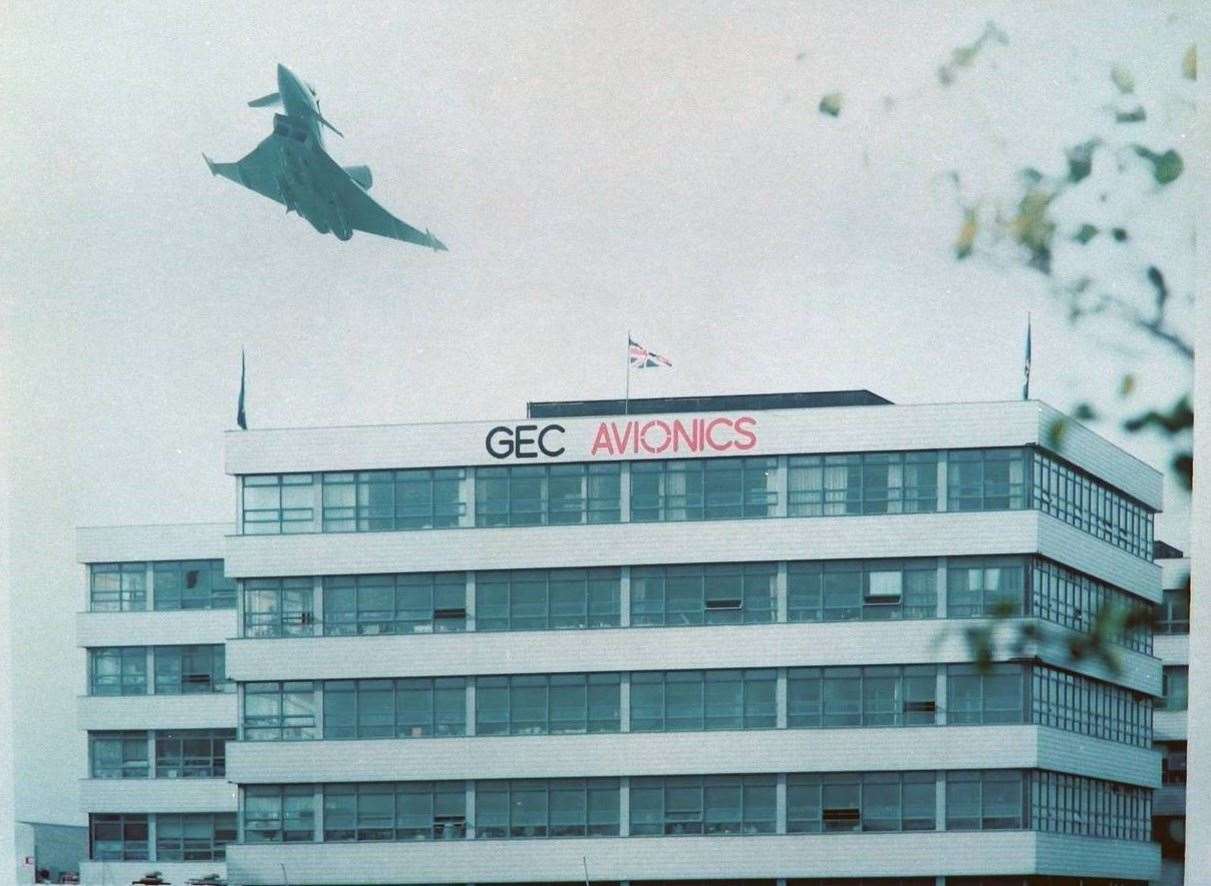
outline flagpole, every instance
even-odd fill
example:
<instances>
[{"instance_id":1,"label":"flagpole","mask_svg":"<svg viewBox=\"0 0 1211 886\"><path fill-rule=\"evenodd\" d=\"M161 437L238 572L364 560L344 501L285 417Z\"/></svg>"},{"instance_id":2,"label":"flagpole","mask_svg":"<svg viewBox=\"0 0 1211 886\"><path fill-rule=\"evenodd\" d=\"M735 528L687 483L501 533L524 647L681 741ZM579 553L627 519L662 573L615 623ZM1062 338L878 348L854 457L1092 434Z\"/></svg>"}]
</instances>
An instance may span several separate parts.
<instances>
[{"instance_id":1,"label":"flagpole","mask_svg":"<svg viewBox=\"0 0 1211 886\"><path fill-rule=\"evenodd\" d=\"M624 415L629 413L629 383L631 363L630 350L631 337L628 329L627 334L628 341L625 354L626 360L626 370L624 396Z\"/></svg>"}]
</instances>

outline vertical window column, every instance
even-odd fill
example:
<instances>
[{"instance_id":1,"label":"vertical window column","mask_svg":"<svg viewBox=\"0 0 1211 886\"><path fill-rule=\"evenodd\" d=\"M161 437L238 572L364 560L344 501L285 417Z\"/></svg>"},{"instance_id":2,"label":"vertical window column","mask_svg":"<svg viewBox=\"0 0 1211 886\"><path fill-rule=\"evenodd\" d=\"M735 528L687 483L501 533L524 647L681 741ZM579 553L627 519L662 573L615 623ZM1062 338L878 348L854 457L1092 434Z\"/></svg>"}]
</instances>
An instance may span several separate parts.
<instances>
[{"instance_id":1,"label":"vertical window column","mask_svg":"<svg viewBox=\"0 0 1211 886\"><path fill-rule=\"evenodd\" d=\"M476 591L477 573L469 570L466 574L465 607L465 630L473 632L477 630L476 619Z\"/></svg>"},{"instance_id":2,"label":"vertical window column","mask_svg":"<svg viewBox=\"0 0 1211 886\"><path fill-rule=\"evenodd\" d=\"M788 583L788 561L782 560L777 563L777 571L775 577L775 603L774 622L779 623L787 623L789 619L788 614L789 610Z\"/></svg>"},{"instance_id":3,"label":"vertical window column","mask_svg":"<svg viewBox=\"0 0 1211 886\"><path fill-rule=\"evenodd\" d=\"M623 461L619 464L620 504L620 522L626 523L631 521L631 462Z\"/></svg>"},{"instance_id":4,"label":"vertical window column","mask_svg":"<svg viewBox=\"0 0 1211 886\"><path fill-rule=\"evenodd\" d=\"M779 729L788 728L788 676L786 667L777 668L775 696L776 714L775 727ZM784 793L784 781L783 784L783 795Z\"/></svg>"},{"instance_id":5,"label":"vertical window column","mask_svg":"<svg viewBox=\"0 0 1211 886\"><path fill-rule=\"evenodd\" d=\"M313 828L312 841L317 842L324 842L324 819L325 815L324 784L316 783L314 787L313 798ZM317 692L317 697L323 693ZM322 719L316 721L322 723Z\"/></svg>"},{"instance_id":6,"label":"vertical window column","mask_svg":"<svg viewBox=\"0 0 1211 886\"><path fill-rule=\"evenodd\" d=\"M619 596L620 618L619 627L631 627L631 566L622 566L620 570L620 592Z\"/></svg>"},{"instance_id":7,"label":"vertical window column","mask_svg":"<svg viewBox=\"0 0 1211 886\"><path fill-rule=\"evenodd\" d=\"M311 606L311 623L318 626L318 633L322 635L327 634L324 610L324 598L323 577L317 575L313 579ZM301 630L307 630L301 626Z\"/></svg>"},{"instance_id":8,"label":"vertical window column","mask_svg":"<svg viewBox=\"0 0 1211 886\"><path fill-rule=\"evenodd\" d=\"M951 510L948 500L948 454L946 450L940 450L938 454L937 469L937 478L938 512L946 512Z\"/></svg>"},{"instance_id":9,"label":"vertical window column","mask_svg":"<svg viewBox=\"0 0 1211 886\"><path fill-rule=\"evenodd\" d=\"M472 737L476 736L477 706L476 686L477 680L473 676L465 679L465 736ZM468 810L473 809L473 804L468 806Z\"/></svg>"},{"instance_id":10,"label":"vertical window column","mask_svg":"<svg viewBox=\"0 0 1211 886\"><path fill-rule=\"evenodd\" d=\"M155 599L154 566L154 562L147 562L144 582L146 590L146 607L147 611L155 611Z\"/></svg>"},{"instance_id":11,"label":"vertical window column","mask_svg":"<svg viewBox=\"0 0 1211 886\"><path fill-rule=\"evenodd\" d=\"M465 500L464 509L458 517L456 525L461 528L472 528L476 526L477 505L476 500L476 468L467 468L466 473L466 482L462 483L463 493ZM471 807L468 807L469 815Z\"/></svg>"},{"instance_id":12,"label":"vertical window column","mask_svg":"<svg viewBox=\"0 0 1211 886\"><path fill-rule=\"evenodd\" d=\"M785 773L776 775L775 796L775 834L787 834L787 778Z\"/></svg>"},{"instance_id":13,"label":"vertical window column","mask_svg":"<svg viewBox=\"0 0 1211 886\"><path fill-rule=\"evenodd\" d=\"M625 837L630 836L630 823L631 819L630 810L630 777L623 776L619 778L619 837Z\"/></svg>"},{"instance_id":14,"label":"vertical window column","mask_svg":"<svg viewBox=\"0 0 1211 886\"><path fill-rule=\"evenodd\" d=\"M621 672L620 677L619 696L619 713L620 731L624 733L631 731L631 706L630 702L631 676L629 672Z\"/></svg>"}]
</instances>

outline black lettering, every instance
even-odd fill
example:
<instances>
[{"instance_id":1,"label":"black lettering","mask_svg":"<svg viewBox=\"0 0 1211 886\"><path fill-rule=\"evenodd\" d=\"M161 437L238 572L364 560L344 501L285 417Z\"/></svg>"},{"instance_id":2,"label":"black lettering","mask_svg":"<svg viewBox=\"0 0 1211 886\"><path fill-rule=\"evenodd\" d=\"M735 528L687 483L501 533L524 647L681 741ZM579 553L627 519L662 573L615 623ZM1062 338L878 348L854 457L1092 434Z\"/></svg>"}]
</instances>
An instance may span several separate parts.
<instances>
[{"instance_id":1,"label":"black lettering","mask_svg":"<svg viewBox=\"0 0 1211 886\"><path fill-rule=\"evenodd\" d=\"M518 459L528 459L537 458L538 453L532 448L536 443L536 439L531 433L538 430L538 425L526 424L515 427L515 454Z\"/></svg>"},{"instance_id":2,"label":"black lettering","mask_svg":"<svg viewBox=\"0 0 1211 886\"><path fill-rule=\"evenodd\" d=\"M512 430L506 426L497 426L490 430L485 441L486 448L489 454L498 459L507 458L513 454L514 448Z\"/></svg>"},{"instance_id":3,"label":"black lettering","mask_svg":"<svg viewBox=\"0 0 1211 886\"><path fill-rule=\"evenodd\" d=\"M538 447L543 454L549 457L557 457L561 455L565 452L565 447L561 446L557 449L549 449L546 442L547 435L553 431L561 434L565 432L564 427L557 424L545 426L538 436Z\"/></svg>"}]
</instances>

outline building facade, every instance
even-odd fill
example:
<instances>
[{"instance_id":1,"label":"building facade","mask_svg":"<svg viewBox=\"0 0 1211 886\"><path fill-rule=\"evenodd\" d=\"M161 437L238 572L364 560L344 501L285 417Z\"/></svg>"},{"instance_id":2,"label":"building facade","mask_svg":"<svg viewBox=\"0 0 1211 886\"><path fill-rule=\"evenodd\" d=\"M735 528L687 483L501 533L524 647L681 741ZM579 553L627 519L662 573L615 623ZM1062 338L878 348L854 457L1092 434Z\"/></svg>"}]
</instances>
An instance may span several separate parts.
<instances>
[{"instance_id":1,"label":"building facade","mask_svg":"<svg viewBox=\"0 0 1211 886\"><path fill-rule=\"evenodd\" d=\"M1190 611L1190 560L1177 550L1162 545L1157 554L1162 567L1163 599L1155 627L1154 654L1162 661L1164 691L1155 716L1155 745L1162 755L1162 784L1154 798L1154 838L1162 847L1162 876L1160 882L1165 886L1179 886L1183 883L1185 839L1187 726Z\"/></svg>"},{"instance_id":2,"label":"building facade","mask_svg":"<svg viewBox=\"0 0 1211 886\"><path fill-rule=\"evenodd\" d=\"M1141 884L1161 876L1161 847L1152 841L1154 795L1162 781L1152 712L1166 685L1148 624L1116 632L1103 655L1072 655L1071 647L1107 608L1152 607L1163 600L1151 525L1162 504L1160 474L1039 402L897 406L860 393L626 403L533 404L527 420L235 432L226 437L226 470L237 482L238 520L224 540L219 527L81 531L94 609L80 616L91 681L80 715L92 743L118 740L134 776L110 777L111 762L84 783L94 856L133 853L160 871L175 863L178 818L208 856L180 877L215 871L221 850L232 885L743 882L767 884ZM224 775L218 776L213 750L194 778L158 796L160 731L224 731ZM211 608L161 610L158 600L201 599L183 562L224 559L209 573ZM133 840L111 838L134 822Z\"/></svg>"}]
</instances>

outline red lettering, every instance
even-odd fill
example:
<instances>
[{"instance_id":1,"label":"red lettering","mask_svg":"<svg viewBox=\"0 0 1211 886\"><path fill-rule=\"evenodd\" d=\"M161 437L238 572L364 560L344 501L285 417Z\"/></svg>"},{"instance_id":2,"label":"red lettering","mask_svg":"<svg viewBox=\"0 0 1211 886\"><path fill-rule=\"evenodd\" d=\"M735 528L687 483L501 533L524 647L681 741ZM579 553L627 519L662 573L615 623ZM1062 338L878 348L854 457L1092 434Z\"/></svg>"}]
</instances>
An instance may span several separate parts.
<instances>
[{"instance_id":1,"label":"red lettering","mask_svg":"<svg viewBox=\"0 0 1211 886\"><path fill-rule=\"evenodd\" d=\"M672 432L668 424L661 420L653 420L646 423L638 435L644 450L651 454L658 454L664 452L669 446L672 441ZM663 431L665 436L658 447L654 447L647 441L647 433L652 427L656 427Z\"/></svg>"},{"instance_id":2,"label":"red lettering","mask_svg":"<svg viewBox=\"0 0 1211 886\"><path fill-rule=\"evenodd\" d=\"M610 437L609 430L606 423L602 422L598 428L591 449L590 455L595 456L601 449L611 455L619 454L614 449Z\"/></svg>"},{"instance_id":3,"label":"red lettering","mask_svg":"<svg viewBox=\"0 0 1211 886\"><path fill-rule=\"evenodd\" d=\"M680 445L683 440L689 452L696 453L701 449L701 439L702 423L699 418L691 421L691 430L687 429L680 419L673 422L673 448L674 452L680 451Z\"/></svg>"},{"instance_id":4,"label":"red lettering","mask_svg":"<svg viewBox=\"0 0 1211 886\"><path fill-rule=\"evenodd\" d=\"M746 443L738 439L735 443L737 450L749 450L755 447L757 441L756 434L748 428L756 427L756 418L749 416L743 416L735 421L734 427L737 437L746 438Z\"/></svg>"},{"instance_id":5,"label":"red lettering","mask_svg":"<svg viewBox=\"0 0 1211 886\"><path fill-rule=\"evenodd\" d=\"M732 421L724 417L713 419L707 426L706 424L705 438L708 445L713 449L717 451L725 451L733 446L733 441L729 440L725 443L721 443L715 440L713 433L715 428L720 425L732 426Z\"/></svg>"},{"instance_id":6,"label":"red lettering","mask_svg":"<svg viewBox=\"0 0 1211 886\"><path fill-rule=\"evenodd\" d=\"M637 426L637 422L626 422L624 425L624 431L620 437L616 423L611 423L615 445L618 454L621 455L625 453L629 444L633 443L632 435L635 431Z\"/></svg>"}]
</instances>

